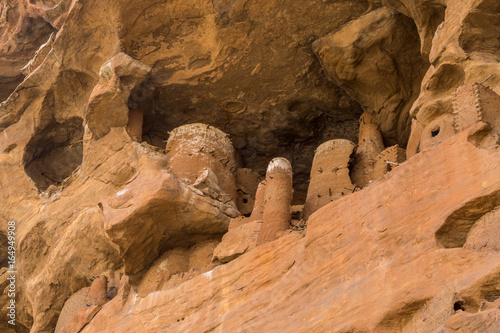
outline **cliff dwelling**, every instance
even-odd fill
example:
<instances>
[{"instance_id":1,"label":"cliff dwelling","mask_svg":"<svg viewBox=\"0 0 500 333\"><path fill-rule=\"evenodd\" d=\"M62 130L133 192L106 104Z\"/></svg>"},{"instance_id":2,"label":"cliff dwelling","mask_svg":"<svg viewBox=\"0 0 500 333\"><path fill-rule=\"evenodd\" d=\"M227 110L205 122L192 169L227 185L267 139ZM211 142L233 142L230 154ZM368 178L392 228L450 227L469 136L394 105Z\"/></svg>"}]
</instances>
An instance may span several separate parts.
<instances>
[{"instance_id":1,"label":"cliff dwelling","mask_svg":"<svg viewBox=\"0 0 500 333\"><path fill-rule=\"evenodd\" d=\"M0 331L41 333L152 332L337 332L412 333L500 332L500 52L500 3L495 0L301 0L162 0L19 0L0 3L0 287Z\"/></svg>"}]
</instances>

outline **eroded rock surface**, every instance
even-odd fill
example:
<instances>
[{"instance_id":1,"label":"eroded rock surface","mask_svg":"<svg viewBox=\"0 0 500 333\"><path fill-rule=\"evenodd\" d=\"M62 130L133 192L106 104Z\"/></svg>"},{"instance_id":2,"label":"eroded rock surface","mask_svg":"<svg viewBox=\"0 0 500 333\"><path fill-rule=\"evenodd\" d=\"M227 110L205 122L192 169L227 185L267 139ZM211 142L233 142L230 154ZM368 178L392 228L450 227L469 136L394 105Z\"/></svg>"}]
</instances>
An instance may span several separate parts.
<instances>
[{"instance_id":1,"label":"eroded rock surface","mask_svg":"<svg viewBox=\"0 0 500 333\"><path fill-rule=\"evenodd\" d=\"M16 331L24 332L236 332L497 332L500 302L499 230L500 184L499 163L500 111L500 6L496 0L404 0L204 1L19 0L0 3L0 154L0 316L6 319L9 296L8 221L16 221ZM329 174L318 171L331 166L329 158L313 164L314 151L324 142L348 142ZM0 331L14 332L5 320L0 321Z\"/></svg>"},{"instance_id":2,"label":"eroded rock surface","mask_svg":"<svg viewBox=\"0 0 500 333\"><path fill-rule=\"evenodd\" d=\"M208 331L219 328L225 333L244 329L267 332L279 331L316 332L375 332L432 332L452 322L457 323L454 314L465 310L466 314L452 329L463 327L463 332L476 325L478 317L487 325L479 332L494 332L496 321L488 319L493 311L485 311L481 304L491 304L498 296L499 252L469 251L464 248L443 248L436 240L436 230L466 202L474 202L478 198L490 198L500 191L500 180L496 166L500 161L500 151L479 149L467 142L467 133L462 133L425 152L419 154L395 169L383 179L369 187L322 208L309 219L306 238L293 234L265 244L234 260L175 288L135 299L131 298L122 306L105 306L82 332L100 332L106 329L120 333L140 325L152 331L167 327L173 332ZM465 171L477 167L483 171L475 174ZM448 176L436 178L436 172ZM460 184L455 181L456 177L462 177ZM117 324L115 317L123 318Z\"/></svg>"},{"instance_id":3,"label":"eroded rock surface","mask_svg":"<svg viewBox=\"0 0 500 333\"><path fill-rule=\"evenodd\" d=\"M333 33L314 42L313 47L321 62L329 79L343 88L356 100L360 103L364 110L375 117L388 144L398 143L405 144L410 133L410 121L409 112L413 102L418 96L421 79L427 68L427 64L419 51L418 35L414 23L408 17L393 12L386 8L382 8L351 22L338 31Z\"/></svg>"}]
</instances>

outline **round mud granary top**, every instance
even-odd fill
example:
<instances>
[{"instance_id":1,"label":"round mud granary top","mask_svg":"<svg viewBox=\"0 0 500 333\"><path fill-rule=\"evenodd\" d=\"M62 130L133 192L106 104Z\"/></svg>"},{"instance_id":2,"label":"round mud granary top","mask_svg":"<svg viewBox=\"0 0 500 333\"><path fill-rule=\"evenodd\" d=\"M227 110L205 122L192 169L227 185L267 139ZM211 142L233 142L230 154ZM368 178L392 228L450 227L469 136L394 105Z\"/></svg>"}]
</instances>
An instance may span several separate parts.
<instances>
[{"instance_id":1,"label":"round mud granary top","mask_svg":"<svg viewBox=\"0 0 500 333\"><path fill-rule=\"evenodd\" d=\"M192 184L205 169L210 169L217 176L218 184L225 193L229 195L232 199L236 199L236 193L235 176L237 167L235 157L235 151L231 141L225 133L218 129L209 125L197 123L180 126L171 132L166 146L167 154L169 160L167 163L172 173L182 180Z\"/></svg>"},{"instance_id":2,"label":"round mud granary top","mask_svg":"<svg viewBox=\"0 0 500 333\"><path fill-rule=\"evenodd\" d=\"M206 124L198 123L189 124L178 127L171 131L166 147L166 150L171 150L173 147L178 153L183 152L189 153L198 152L203 147L205 147L201 152L209 153L213 155L222 155L221 157L234 156L235 152L233 145L227 134L215 127ZM233 157L232 165L228 165L228 167L235 167L234 158ZM210 148L216 151L204 151L209 148ZM205 145L209 145L206 148Z\"/></svg>"}]
</instances>

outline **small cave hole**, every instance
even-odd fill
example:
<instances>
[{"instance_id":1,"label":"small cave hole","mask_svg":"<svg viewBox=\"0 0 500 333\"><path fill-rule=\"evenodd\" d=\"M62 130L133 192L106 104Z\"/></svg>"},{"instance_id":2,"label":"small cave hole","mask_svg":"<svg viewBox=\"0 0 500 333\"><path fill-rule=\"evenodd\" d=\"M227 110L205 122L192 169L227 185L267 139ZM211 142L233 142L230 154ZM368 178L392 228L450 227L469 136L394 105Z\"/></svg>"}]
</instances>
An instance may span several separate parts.
<instances>
[{"instance_id":1,"label":"small cave hole","mask_svg":"<svg viewBox=\"0 0 500 333\"><path fill-rule=\"evenodd\" d=\"M76 170L81 165L83 157L83 137L84 131L82 118L74 117L60 123L55 121L46 126L42 129L36 131L35 134L27 144L23 159L24 168L26 173L34 182L37 188L41 191L45 191L49 186L53 185L58 186Z\"/></svg>"},{"instance_id":2,"label":"small cave hole","mask_svg":"<svg viewBox=\"0 0 500 333\"><path fill-rule=\"evenodd\" d=\"M165 115L162 115L156 107L154 98L155 92L158 87L157 83L152 76L147 76L141 84L132 89L128 102L129 109L139 111L135 113L141 115L140 120L136 117L135 121L138 125L139 128L135 128L136 135L139 135L138 141L146 143L150 145L161 149L165 149L168 136L168 131L173 128L168 127L165 120ZM141 121L143 125L139 125Z\"/></svg>"},{"instance_id":3,"label":"small cave hole","mask_svg":"<svg viewBox=\"0 0 500 333\"><path fill-rule=\"evenodd\" d=\"M431 131L431 135L432 137L436 137L440 132L440 128L439 127Z\"/></svg>"},{"instance_id":4,"label":"small cave hole","mask_svg":"<svg viewBox=\"0 0 500 333\"><path fill-rule=\"evenodd\" d=\"M248 203L248 199L247 198L243 198L242 201L244 204Z\"/></svg>"},{"instance_id":5,"label":"small cave hole","mask_svg":"<svg viewBox=\"0 0 500 333\"><path fill-rule=\"evenodd\" d=\"M4 150L4 153L9 153L17 147L17 143L16 145L15 143L10 145Z\"/></svg>"},{"instance_id":6,"label":"small cave hole","mask_svg":"<svg viewBox=\"0 0 500 333\"><path fill-rule=\"evenodd\" d=\"M454 303L454 311L458 311L460 310L465 311L464 302L462 301L458 301Z\"/></svg>"}]
</instances>

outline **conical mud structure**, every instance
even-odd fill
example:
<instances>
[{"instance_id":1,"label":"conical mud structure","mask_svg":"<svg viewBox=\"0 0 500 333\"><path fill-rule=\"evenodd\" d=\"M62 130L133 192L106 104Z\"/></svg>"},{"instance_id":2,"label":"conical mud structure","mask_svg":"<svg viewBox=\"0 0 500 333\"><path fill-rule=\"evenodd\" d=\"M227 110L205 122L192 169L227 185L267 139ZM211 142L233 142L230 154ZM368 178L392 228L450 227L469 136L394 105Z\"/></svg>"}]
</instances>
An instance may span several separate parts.
<instances>
[{"instance_id":1,"label":"conical mud structure","mask_svg":"<svg viewBox=\"0 0 500 333\"><path fill-rule=\"evenodd\" d=\"M87 296L87 306L98 305L104 305L108 301L107 294L107 276L100 276L94 280L91 286Z\"/></svg>"},{"instance_id":2,"label":"conical mud structure","mask_svg":"<svg viewBox=\"0 0 500 333\"><path fill-rule=\"evenodd\" d=\"M264 180L259 183L255 196L255 201L253 209L249 219L251 221L257 220L261 220L263 219L264 207L266 191L266 184L267 184L266 180Z\"/></svg>"},{"instance_id":3,"label":"conical mud structure","mask_svg":"<svg viewBox=\"0 0 500 333\"><path fill-rule=\"evenodd\" d=\"M285 231L289 227L291 218L291 204L293 196L293 176L292 167L289 161L281 156L272 160L269 164L266 175L265 196L263 214L263 223L261 227L257 243L259 245L276 239L279 232Z\"/></svg>"},{"instance_id":4,"label":"conical mud structure","mask_svg":"<svg viewBox=\"0 0 500 333\"><path fill-rule=\"evenodd\" d=\"M316 151L311 170L310 181L306 201L304 207L304 220L317 210L327 204L345 195L353 192L354 187L350 179L348 165L355 146L351 141L342 139L328 141L319 146Z\"/></svg>"},{"instance_id":5,"label":"conical mud structure","mask_svg":"<svg viewBox=\"0 0 500 333\"><path fill-rule=\"evenodd\" d=\"M384 149L383 139L376 119L368 113L366 112L361 116L360 121L358 147L356 151L355 162L351 175L352 180L355 185L362 188L368 185L371 180L373 180L373 176L374 166L378 156Z\"/></svg>"}]
</instances>

